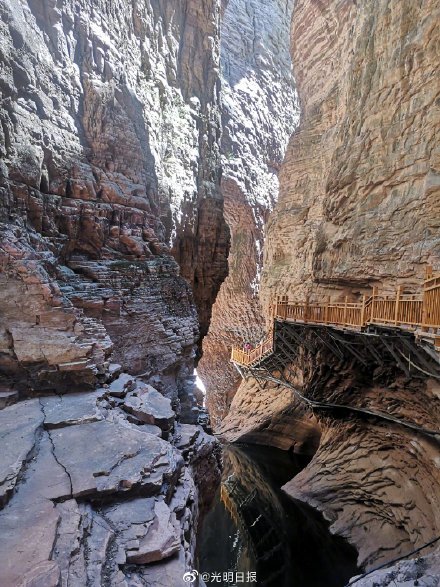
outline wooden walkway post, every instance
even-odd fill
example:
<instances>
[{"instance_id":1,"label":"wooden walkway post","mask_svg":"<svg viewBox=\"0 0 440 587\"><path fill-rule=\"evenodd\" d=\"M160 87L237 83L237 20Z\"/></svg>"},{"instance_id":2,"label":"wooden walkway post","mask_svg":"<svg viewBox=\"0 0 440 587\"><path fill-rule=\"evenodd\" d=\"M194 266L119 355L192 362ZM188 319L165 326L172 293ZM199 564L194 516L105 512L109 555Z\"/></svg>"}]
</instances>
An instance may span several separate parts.
<instances>
[{"instance_id":1,"label":"wooden walkway post","mask_svg":"<svg viewBox=\"0 0 440 587\"><path fill-rule=\"evenodd\" d=\"M430 279L433 275L432 266L428 265L429 266L425 266L425 279L423 295L422 302L422 326L421 330L426 333L429 329L427 322L428 322L428 315L429 311L428 306L429 305L428 296L426 289L426 281Z\"/></svg>"},{"instance_id":2,"label":"wooden walkway post","mask_svg":"<svg viewBox=\"0 0 440 587\"><path fill-rule=\"evenodd\" d=\"M329 297L328 295L327 300L324 310L324 323L327 324L328 324L329 318L329 313L330 299L330 295Z\"/></svg>"},{"instance_id":3,"label":"wooden walkway post","mask_svg":"<svg viewBox=\"0 0 440 587\"><path fill-rule=\"evenodd\" d=\"M288 295L273 297L270 306L270 312L272 316L272 323L267 337L252 351L237 347L232 348L231 361L245 366L254 365L270 354L276 352L274 348L274 327L277 319L284 320L291 322L325 324L330 327L341 326L354 330L361 329L370 323L385 326L393 325L397 328L403 329L409 326L416 331L420 329L425 332L432 332L434 345L440 351L440 273L433 274L432 267L428 266L425 271L426 277L423 288L423 296L420 300L420 292L416 295L405 295L403 287L399 284L395 295L379 296L378 287L373 287L371 296L363 294L361 302L349 303L349 296L345 296L344 302L331 303L330 295L320 301L311 301L308 294L303 301L289 302Z\"/></svg>"},{"instance_id":4,"label":"wooden walkway post","mask_svg":"<svg viewBox=\"0 0 440 587\"><path fill-rule=\"evenodd\" d=\"M376 286L373 287L372 296L371 311L370 322L374 322L375 314L375 301L378 294L378 287Z\"/></svg>"},{"instance_id":5,"label":"wooden walkway post","mask_svg":"<svg viewBox=\"0 0 440 587\"><path fill-rule=\"evenodd\" d=\"M400 284L397 289L396 295L395 308L394 324L397 326L399 322L399 315L400 303L402 291L402 287Z\"/></svg>"},{"instance_id":6,"label":"wooden walkway post","mask_svg":"<svg viewBox=\"0 0 440 587\"><path fill-rule=\"evenodd\" d=\"M365 318L366 300L366 295L364 294L362 298L361 316L360 321L360 325L361 327L365 326Z\"/></svg>"}]
</instances>

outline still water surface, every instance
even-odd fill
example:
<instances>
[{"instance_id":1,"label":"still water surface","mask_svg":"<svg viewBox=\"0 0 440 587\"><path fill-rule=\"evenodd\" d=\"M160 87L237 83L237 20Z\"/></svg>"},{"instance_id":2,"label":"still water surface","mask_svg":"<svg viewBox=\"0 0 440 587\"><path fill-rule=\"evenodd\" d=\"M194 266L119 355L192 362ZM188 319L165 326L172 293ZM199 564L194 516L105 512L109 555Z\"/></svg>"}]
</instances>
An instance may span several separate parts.
<instances>
[{"instance_id":1,"label":"still water surface","mask_svg":"<svg viewBox=\"0 0 440 587\"><path fill-rule=\"evenodd\" d=\"M357 574L356 559L357 553L347 542L329 533L328 524L319 513L302 502L291 499L281 490L281 486L303 469L307 462L280 450L267 447L244 445L224 446L224 467L221 484L210 510L202 522L198 539L198 570L210 579L205 585L252 587L343 587L353 575ZM257 581L251 580L256 575Z\"/></svg>"}]
</instances>

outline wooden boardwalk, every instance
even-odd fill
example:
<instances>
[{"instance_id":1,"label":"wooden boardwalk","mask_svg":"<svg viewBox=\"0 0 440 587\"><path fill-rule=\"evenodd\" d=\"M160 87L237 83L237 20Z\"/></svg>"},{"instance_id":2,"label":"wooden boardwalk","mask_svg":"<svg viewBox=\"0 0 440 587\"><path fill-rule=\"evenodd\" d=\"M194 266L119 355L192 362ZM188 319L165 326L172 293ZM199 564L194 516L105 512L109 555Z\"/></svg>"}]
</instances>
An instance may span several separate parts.
<instances>
[{"instance_id":1,"label":"wooden boardwalk","mask_svg":"<svg viewBox=\"0 0 440 587\"><path fill-rule=\"evenodd\" d=\"M243 367L253 367L274 352L274 341L273 328L276 321L302 324L319 325L330 328L366 332L373 327L390 327L414 332L416 337L428 340L440 351L440 274L434 274L431 267L428 266L424 283L419 294L407 294L401 285L393 296L381 295L375 287L370 297L364 296L362 300L357 302L349 301L347 296L343 302L333 302L329 299L316 302L308 300L302 301L289 301L287 296L280 297L272 306L273 321L271 330L265 340L252 350L232 348L231 362Z\"/></svg>"}]
</instances>

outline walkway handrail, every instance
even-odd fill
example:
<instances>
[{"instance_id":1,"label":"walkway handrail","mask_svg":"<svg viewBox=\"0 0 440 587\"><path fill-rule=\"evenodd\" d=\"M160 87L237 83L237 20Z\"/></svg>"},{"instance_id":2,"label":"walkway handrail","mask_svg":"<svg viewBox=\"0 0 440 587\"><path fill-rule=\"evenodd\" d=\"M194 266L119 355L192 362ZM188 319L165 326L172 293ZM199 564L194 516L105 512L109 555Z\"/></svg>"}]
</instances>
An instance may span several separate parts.
<instances>
[{"instance_id":1,"label":"walkway handrail","mask_svg":"<svg viewBox=\"0 0 440 587\"><path fill-rule=\"evenodd\" d=\"M381 295L375 286L370 297L363 296L362 302L349 301L347 296L343 302L336 302L329 300L317 302L308 300L298 301L289 301L287 296L279 297L273 307L273 320L282 320L292 322L317 324L342 327L353 330L361 330L370 325L391 326L437 333L440 328L440 273L434 275L431 267L427 267L423 290L420 294L409 294L403 293L403 289L400 285L394 295ZM232 349L231 361L243 366L251 366L259 362L261 358L273 352L274 336L272 324L271 331L266 339L255 348L251 350Z\"/></svg>"},{"instance_id":2,"label":"walkway handrail","mask_svg":"<svg viewBox=\"0 0 440 587\"><path fill-rule=\"evenodd\" d=\"M262 357L272 353L274 344L273 338L274 334L273 330L271 330L266 338L258 345L253 349L246 350L232 347L231 361L242 365L251 365L259 361Z\"/></svg>"}]
</instances>

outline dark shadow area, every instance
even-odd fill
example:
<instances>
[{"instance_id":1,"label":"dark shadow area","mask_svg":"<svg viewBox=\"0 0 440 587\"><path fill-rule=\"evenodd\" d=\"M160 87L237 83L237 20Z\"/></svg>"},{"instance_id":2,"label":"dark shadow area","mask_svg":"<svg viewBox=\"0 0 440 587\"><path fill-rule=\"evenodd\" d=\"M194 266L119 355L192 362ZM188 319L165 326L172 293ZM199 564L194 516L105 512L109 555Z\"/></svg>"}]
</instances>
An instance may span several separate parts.
<instances>
[{"instance_id":1,"label":"dark shadow area","mask_svg":"<svg viewBox=\"0 0 440 587\"><path fill-rule=\"evenodd\" d=\"M224 447L224 467L221 484L211 509L203 520L198 539L198 568L201 573L221 573L223 582L214 584L235 585L236 573L244 573L244 584L251 585L281 587L343 587L353 575L357 574L357 552L345 540L330 533L329 526L320 513L302 502L289 498L279 487L301 471L307 464L308 460L277 449L253 445ZM223 579L223 572L234 573L234 580ZM256 573L257 581L248 581L248 573Z\"/></svg>"}]
</instances>

